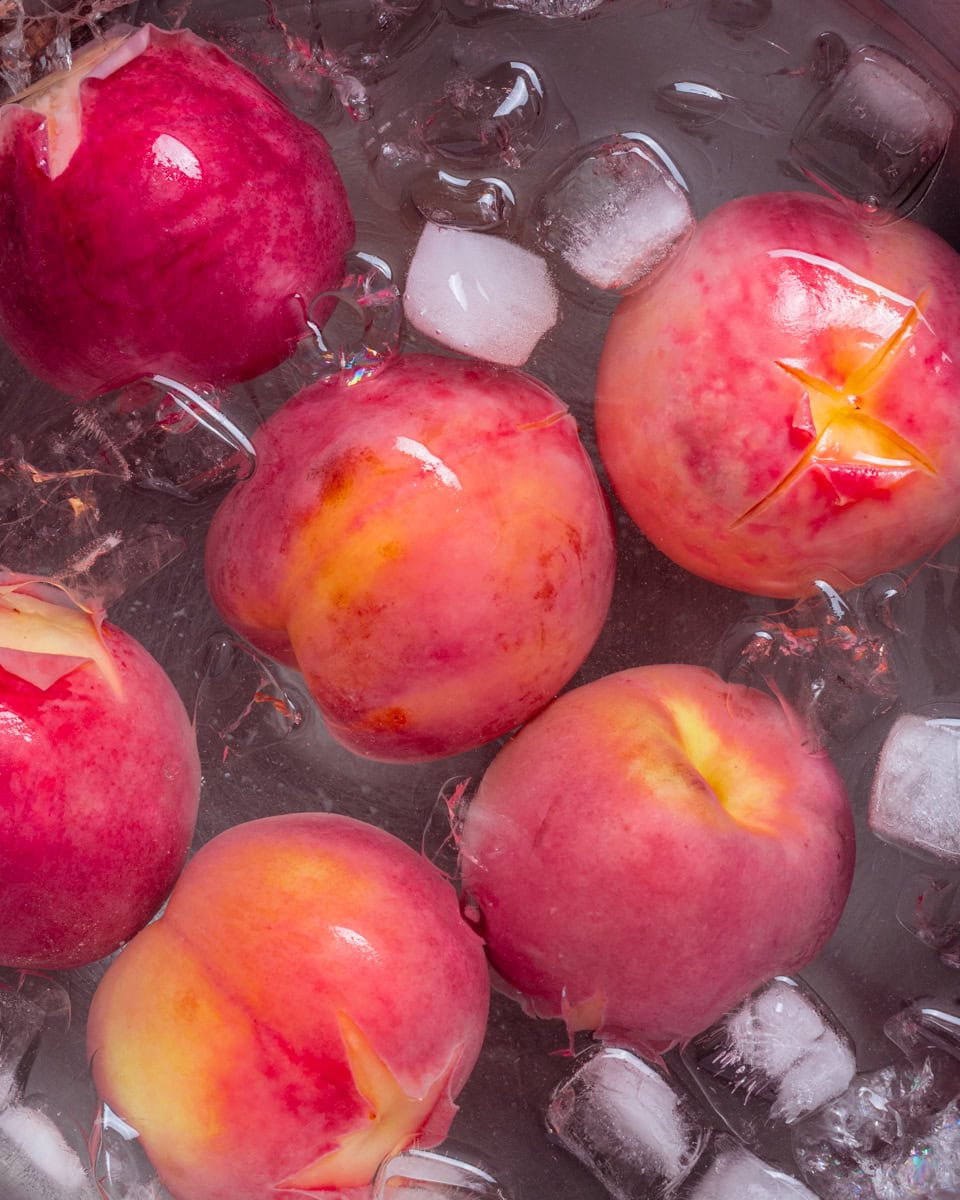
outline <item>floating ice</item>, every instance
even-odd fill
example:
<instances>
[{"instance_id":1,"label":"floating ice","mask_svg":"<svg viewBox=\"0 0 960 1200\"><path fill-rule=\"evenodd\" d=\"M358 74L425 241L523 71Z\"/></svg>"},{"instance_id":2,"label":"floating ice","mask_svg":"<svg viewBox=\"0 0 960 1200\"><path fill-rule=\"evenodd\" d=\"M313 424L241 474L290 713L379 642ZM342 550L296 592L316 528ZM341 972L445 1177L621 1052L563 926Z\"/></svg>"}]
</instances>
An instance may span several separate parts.
<instances>
[{"instance_id":1,"label":"floating ice","mask_svg":"<svg viewBox=\"0 0 960 1200\"><path fill-rule=\"evenodd\" d=\"M882 1162L872 1181L874 1192L879 1200L955 1200L960 1193L960 1113L955 1101L937 1115L916 1139L888 1161Z\"/></svg>"},{"instance_id":2,"label":"floating ice","mask_svg":"<svg viewBox=\"0 0 960 1200\"><path fill-rule=\"evenodd\" d=\"M869 826L877 836L913 852L960 866L960 718L933 718L904 713L893 725L882 748L873 782L869 808Z\"/></svg>"},{"instance_id":3,"label":"floating ice","mask_svg":"<svg viewBox=\"0 0 960 1200\"><path fill-rule=\"evenodd\" d=\"M714 1144L711 1160L705 1170L685 1193L684 1200L816 1200L815 1195L797 1179L769 1165L746 1148L727 1138L718 1138Z\"/></svg>"},{"instance_id":4,"label":"floating ice","mask_svg":"<svg viewBox=\"0 0 960 1200\"><path fill-rule=\"evenodd\" d=\"M598 8L608 0L464 0L469 7L491 9L510 10L545 18L573 18L585 15Z\"/></svg>"},{"instance_id":5,"label":"floating ice","mask_svg":"<svg viewBox=\"0 0 960 1200\"><path fill-rule=\"evenodd\" d=\"M94 1128L92 1147L95 1176L103 1200L159 1200L159 1185L156 1174L143 1151L138 1132L112 1111L108 1105L102 1104Z\"/></svg>"},{"instance_id":6,"label":"floating ice","mask_svg":"<svg viewBox=\"0 0 960 1200\"><path fill-rule=\"evenodd\" d=\"M852 1043L818 999L801 982L779 976L695 1039L684 1052L684 1059L713 1106L740 1135L750 1137L756 1124L769 1120L791 1124L841 1093L848 1085L856 1070Z\"/></svg>"},{"instance_id":7,"label":"floating ice","mask_svg":"<svg viewBox=\"0 0 960 1200\"><path fill-rule=\"evenodd\" d=\"M96 1200L97 1193L75 1148L70 1145L52 1118L38 1108L28 1104L17 1104L0 1109L0 1193L4 1200Z\"/></svg>"},{"instance_id":8,"label":"floating ice","mask_svg":"<svg viewBox=\"0 0 960 1200\"><path fill-rule=\"evenodd\" d=\"M709 20L734 36L740 36L759 28L769 19L773 6L772 0L709 0L706 11Z\"/></svg>"},{"instance_id":9,"label":"floating ice","mask_svg":"<svg viewBox=\"0 0 960 1200\"><path fill-rule=\"evenodd\" d=\"M853 52L833 84L811 104L794 133L790 155L797 166L827 189L853 199L870 209L905 210L917 203L949 141L954 118L950 105L925 79L899 59L880 48L866 46Z\"/></svg>"},{"instance_id":10,"label":"floating ice","mask_svg":"<svg viewBox=\"0 0 960 1200\"><path fill-rule=\"evenodd\" d=\"M516 206L514 193L508 184L494 177L474 178L459 176L447 171L441 170L434 173L422 175L410 186L410 199L423 218L438 225L451 225L461 229L487 230L499 227L509 220Z\"/></svg>"},{"instance_id":11,"label":"floating ice","mask_svg":"<svg viewBox=\"0 0 960 1200\"><path fill-rule=\"evenodd\" d=\"M378 1170L374 1180L372 1200L508 1200L507 1196L493 1176L477 1164L441 1153L418 1149L410 1149L385 1161Z\"/></svg>"},{"instance_id":12,"label":"floating ice","mask_svg":"<svg viewBox=\"0 0 960 1200\"><path fill-rule=\"evenodd\" d=\"M410 265L403 299L405 315L412 326L448 348L503 365L519 367L526 362L540 338L555 324L558 314L558 295L546 265L537 255L502 238L428 223L423 231Z\"/></svg>"},{"instance_id":13,"label":"floating ice","mask_svg":"<svg viewBox=\"0 0 960 1200\"><path fill-rule=\"evenodd\" d=\"M907 881L901 893L897 910L897 918L900 924L926 945L936 951L944 965L953 968L960 968L960 885L955 881L942 879L938 880L919 875Z\"/></svg>"},{"instance_id":14,"label":"floating ice","mask_svg":"<svg viewBox=\"0 0 960 1200\"><path fill-rule=\"evenodd\" d=\"M874 1183L884 1172L898 1171L910 1156L914 1144L932 1132L940 1116L954 1100L960 1086L960 1067L949 1055L931 1056L918 1065L904 1063L857 1076L845 1092L794 1128L793 1151L803 1177L823 1200L901 1200L905 1194L919 1200L948 1200L949 1193L918 1191L900 1193L875 1191Z\"/></svg>"},{"instance_id":15,"label":"floating ice","mask_svg":"<svg viewBox=\"0 0 960 1200\"><path fill-rule=\"evenodd\" d=\"M38 1048L40 1036L44 1023L44 1014L41 1009L11 988L0 985L0 1109L18 1103L21 1098Z\"/></svg>"},{"instance_id":16,"label":"floating ice","mask_svg":"<svg viewBox=\"0 0 960 1200\"><path fill-rule=\"evenodd\" d=\"M886 1020L883 1031L911 1060L922 1061L933 1051L944 1051L960 1061L960 1005L948 1000L917 1000Z\"/></svg>"},{"instance_id":17,"label":"floating ice","mask_svg":"<svg viewBox=\"0 0 960 1200\"><path fill-rule=\"evenodd\" d=\"M659 1200L686 1178L711 1135L687 1096L674 1088L660 1072L625 1050L606 1048L589 1056L554 1093L547 1112L547 1125L558 1141L596 1175L616 1200Z\"/></svg>"},{"instance_id":18,"label":"floating ice","mask_svg":"<svg viewBox=\"0 0 960 1200\"><path fill-rule=\"evenodd\" d=\"M552 182L540 202L539 233L544 246L561 256L574 271L598 288L622 290L633 286L665 261L693 228L693 216L683 182L654 142L627 135L601 142L584 152L578 161Z\"/></svg>"}]
</instances>

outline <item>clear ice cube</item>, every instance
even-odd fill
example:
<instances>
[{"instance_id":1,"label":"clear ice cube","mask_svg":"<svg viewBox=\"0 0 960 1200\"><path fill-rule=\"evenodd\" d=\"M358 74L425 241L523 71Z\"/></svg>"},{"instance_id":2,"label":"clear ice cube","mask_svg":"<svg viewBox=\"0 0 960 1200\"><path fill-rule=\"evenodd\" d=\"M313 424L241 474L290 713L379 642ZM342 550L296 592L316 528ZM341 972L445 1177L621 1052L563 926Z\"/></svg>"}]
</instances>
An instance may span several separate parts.
<instances>
[{"instance_id":1,"label":"clear ice cube","mask_svg":"<svg viewBox=\"0 0 960 1200\"><path fill-rule=\"evenodd\" d=\"M605 4L609 0L464 0L468 7L496 10L511 10L534 16L553 19L572 18L583 16Z\"/></svg>"},{"instance_id":2,"label":"clear ice cube","mask_svg":"<svg viewBox=\"0 0 960 1200\"><path fill-rule=\"evenodd\" d=\"M695 1165L711 1134L690 1098L655 1068L626 1050L608 1047L588 1055L553 1093L547 1112L547 1127L559 1142L597 1176L616 1200L659 1200L677 1187Z\"/></svg>"},{"instance_id":3,"label":"clear ice cube","mask_svg":"<svg viewBox=\"0 0 960 1200\"><path fill-rule=\"evenodd\" d=\"M851 1040L815 994L800 981L780 976L763 987L689 1044L682 1057L713 1107L738 1135L750 1140L767 1122L793 1123L843 1092L855 1073L855 1057Z\"/></svg>"},{"instance_id":4,"label":"clear ice cube","mask_svg":"<svg viewBox=\"0 0 960 1200\"><path fill-rule=\"evenodd\" d=\"M0 1109L18 1103L21 1098L39 1046L40 1037L45 1021L44 1013L39 1007L17 991L0 981Z\"/></svg>"},{"instance_id":5,"label":"clear ice cube","mask_svg":"<svg viewBox=\"0 0 960 1200\"><path fill-rule=\"evenodd\" d=\"M428 223L424 228L410 264L403 299L405 317L413 327L448 348L506 366L524 366L541 337L557 322L559 304L557 291L544 260L532 252L500 237Z\"/></svg>"},{"instance_id":6,"label":"clear ice cube","mask_svg":"<svg viewBox=\"0 0 960 1200\"><path fill-rule=\"evenodd\" d=\"M882 1169L906 1160L914 1143L929 1131L939 1115L954 1099L960 1088L960 1071L955 1060L946 1055L930 1055L919 1064L901 1063L856 1076L846 1091L817 1112L794 1127L792 1150L804 1180L825 1200L881 1200L872 1183Z\"/></svg>"},{"instance_id":7,"label":"clear ice cube","mask_svg":"<svg viewBox=\"0 0 960 1200\"><path fill-rule=\"evenodd\" d=\"M583 151L577 161L552 180L539 203L538 234L544 247L560 256L579 276L601 289L622 290L633 287L666 261L693 229L694 220L684 182L657 143L640 135L623 135L604 140Z\"/></svg>"},{"instance_id":8,"label":"clear ice cube","mask_svg":"<svg viewBox=\"0 0 960 1200\"><path fill-rule=\"evenodd\" d=\"M933 1051L943 1051L960 1061L960 1005L948 999L921 999L913 1002L889 1018L884 1025L884 1033L910 1060L922 1062Z\"/></svg>"},{"instance_id":9,"label":"clear ice cube","mask_svg":"<svg viewBox=\"0 0 960 1200\"><path fill-rule=\"evenodd\" d=\"M159 1200L161 1194L159 1181L142 1148L138 1132L115 1113L106 1104L102 1104L94 1126L91 1151L95 1174L102 1200Z\"/></svg>"},{"instance_id":10,"label":"clear ice cube","mask_svg":"<svg viewBox=\"0 0 960 1200\"><path fill-rule=\"evenodd\" d=\"M950 104L924 77L894 55L875 46L863 46L851 53L842 71L828 88L814 100L796 127L790 148L793 163L828 190L854 200L870 209L906 211L918 202L949 142L954 118Z\"/></svg>"},{"instance_id":11,"label":"clear ice cube","mask_svg":"<svg viewBox=\"0 0 960 1200\"><path fill-rule=\"evenodd\" d=\"M815 1194L796 1178L768 1164L744 1146L727 1137L721 1137L715 1141L708 1156L709 1160L682 1191L682 1200L816 1200Z\"/></svg>"},{"instance_id":12,"label":"clear ice cube","mask_svg":"<svg viewBox=\"0 0 960 1200\"><path fill-rule=\"evenodd\" d=\"M903 714L894 723L883 745L874 776L869 805L869 826L878 837L919 855L960 866L960 718Z\"/></svg>"},{"instance_id":13,"label":"clear ice cube","mask_svg":"<svg viewBox=\"0 0 960 1200\"><path fill-rule=\"evenodd\" d=\"M923 943L938 953L942 964L955 969L960 968L960 885L956 880L936 879L923 875L916 875L906 882L901 892L897 909L897 918L900 924Z\"/></svg>"},{"instance_id":14,"label":"clear ice cube","mask_svg":"<svg viewBox=\"0 0 960 1200\"><path fill-rule=\"evenodd\" d=\"M410 200L421 216L428 221L438 225L451 225L461 229L486 230L497 228L508 222L516 207L515 195L509 184L494 177L475 178L459 176L444 169L418 177L410 186Z\"/></svg>"},{"instance_id":15,"label":"clear ice cube","mask_svg":"<svg viewBox=\"0 0 960 1200\"><path fill-rule=\"evenodd\" d=\"M380 1165L372 1185L372 1200L509 1200L508 1195L493 1176L482 1166L466 1159L432 1151L413 1148L392 1157Z\"/></svg>"},{"instance_id":16,"label":"clear ice cube","mask_svg":"<svg viewBox=\"0 0 960 1200\"><path fill-rule=\"evenodd\" d=\"M899 1153L882 1163L872 1181L874 1192L879 1200L953 1200L960 1194L960 1112L954 1101L935 1116L919 1136Z\"/></svg>"}]
</instances>

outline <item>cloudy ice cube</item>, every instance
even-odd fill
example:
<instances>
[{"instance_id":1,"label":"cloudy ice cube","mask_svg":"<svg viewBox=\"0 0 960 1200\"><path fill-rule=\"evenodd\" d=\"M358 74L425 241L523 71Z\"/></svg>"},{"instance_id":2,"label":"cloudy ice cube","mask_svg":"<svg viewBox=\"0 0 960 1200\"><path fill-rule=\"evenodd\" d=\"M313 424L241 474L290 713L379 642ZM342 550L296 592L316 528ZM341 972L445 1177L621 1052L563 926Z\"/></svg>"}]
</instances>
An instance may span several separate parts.
<instances>
[{"instance_id":1,"label":"cloudy ice cube","mask_svg":"<svg viewBox=\"0 0 960 1200\"><path fill-rule=\"evenodd\" d=\"M492 1175L477 1164L436 1152L414 1148L405 1151L385 1161L378 1170L373 1185L373 1200L508 1200L507 1196Z\"/></svg>"},{"instance_id":2,"label":"cloudy ice cube","mask_svg":"<svg viewBox=\"0 0 960 1200\"><path fill-rule=\"evenodd\" d=\"M916 853L960 866L960 718L932 718L906 713L896 720L885 741L874 777L869 808L869 826L878 837Z\"/></svg>"},{"instance_id":3,"label":"cloudy ice cube","mask_svg":"<svg viewBox=\"0 0 960 1200\"><path fill-rule=\"evenodd\" d=\"M96 1200L97 1191L87 1174L76 1150L69 1144L53 1119L40 1109L24 1104L15 1104L0 1110L0 1195L5 1200Z\"/></svg>"},{"instance_id":4,"label":"cloudy ice cube","mask_svg":"<svg viewBox=\"0 0 960 1200\"><path fill-rule=\"evenodd\" d=\"M852 52L842 73L810 106L794 132L790 156L804 172L830 189L869 205L892 210L916 204L949 142L954 118L951 106L928 81L898 58L879 48L867 46Z\"/></svg>"},{"instance_id":5,"label":"cloudy ice cube","mask_svg":"<svg viewBox=\"0 0 960 1200\"><path fill-rule=\"evenodd\" d=\"M506 366L520 367L526 362L540 338L555 324L558 314L558 295L544 260L532 252L496 236L428 223L424 228L409 268L404 296L404 313L413 327L450 349Z\"/></svg>"},{"instance_id":6,"label":"cloudy ice cube","mask_svg":"<svg viewBox=\"0 0 960 1200\"><path fill-rule=\"evenodd\" d=\"M812 991L796 980L778 976L693 1041L682 1056L712 1104L736 1132L749 1139L757 1125L773 1120L791 1124L845 1090L855 1072L855 1056L850 1040Z\"/></svg>"},{"instance_id":7,"label":"cloudy ice cube","mask_svg":"<svg viewBox=\"0 0 960 1200\"><path fill-rule=\"evenodd\" d=\"M706 1169L684 1193L684 1200L816 1200L816 1195L797 1179L772 1167L743 1146L728 1138L717 1139L711 1160Z\"/></svg>"},{"instance_id":8,"label":"cloudy ice cube","mask_svg":"<svg viewBox=\"0 0 960 1200\"><path fill-rule=\"evenodd\" d=\"M616 1200L658 1200L685 1178L699 1157L710 1135L686 1094L674 1088L660 1072L626 1050L607 1047L588 1057L555 1091L547 1111L547 1125L558 1141L596 1175Z\"/></svg>"},{"instance_id":9,"label":"cloudy ice cube","mask_svg":"<svg viewBox=\"0 0 960 1200\"><path fill-rule=\"evenodd\" d=\"M539 233L545 247L560 255L575 272L598 288L623 290L633 286L666 260L692 230L694 221L686 191L655 143L624 135L594 146L550 185L540 202Z\"/></svg>"}]
</instances>

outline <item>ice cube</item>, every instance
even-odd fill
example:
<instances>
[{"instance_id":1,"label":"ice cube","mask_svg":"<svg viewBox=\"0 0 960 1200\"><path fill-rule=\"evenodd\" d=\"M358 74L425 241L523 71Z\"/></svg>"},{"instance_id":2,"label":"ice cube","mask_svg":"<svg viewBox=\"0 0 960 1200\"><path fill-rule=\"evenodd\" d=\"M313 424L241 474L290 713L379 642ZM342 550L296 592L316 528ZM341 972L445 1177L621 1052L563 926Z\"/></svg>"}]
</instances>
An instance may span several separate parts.
<instances>
[{"instance_id":1,"label":"ice cube","mask_svg":"<svg viewBox=\"0 0 960 1200\"><path fill-rule=\"evenodd\" d=\"M897 909L897 918L901 925L926 945L936 951L944 965L954 968L960 967L960 885L955 881L931 878L922 874L909 879L901 891Z\"/></svg>"},{"instance_id":2,"label":"ice cube","mask_svg":"<svg viewBox=\"0 0 960 1200\"><path fill-rule=\"evenodd\" d=\"M515 210L516 202L512 188L503 181L494 177L475 178L460 176L444 170L420 176L410 185L410 199L422 217L436 225L451 225L462 229L487 230L499 227L506 223Z\"/></svg>"},{"instance_id":3,"label":"ice cube","mask_svg":"<svg viewBox=\"0 0 960 1200\"><path fill-rule=\"evenodd\" d=\"M142 1148L138 1132L114 1112L106 1104L102 1104L94 1128L92 1143L92 1150L96 1180L103 1200L159 1200L159 1182L155 1172Z\"/></svg>"},{"instance_id":4,"label":"ice cube","mask_svg":"<svg viewBox=\"0 0 960 1200\"><path fill-rule=\"evenodd\" d=\"M44 1023L44 1013L38 1006L12 988L8 988L0 980L0 1109L19 1102L37 1052L40 1036Z\"/></svg>"},{"instance_id":5,"label":"ice cube","mask_svg":"<svg viewBox=\"0 0 960 1200\"><path fill-rule=\"evenodd\" d=\"M0 1109L0 1193L4 1200L96 1200L97 1192L86 1171L76 1148L70 1145L60 1128L49 1114L31 1104L16 1104Z\"/></svg>"},{"instance_id":6,"label":"ice cube","mask_svg":"<svg viewBox=\"0 0 960 1200\"><path fill-rule=\"evenodd\" d=\"M711 1135L689 1097L670 1083L658 1070L626 1050L608 1047L587 1056L553 1094L547 1113L547 1126L560 1143L592 1171L616 1200L659 1200L684 1179L698 1159Z\"/></svg>"},{"instance_id":7,"label":"ice cube","mask_svg":"<svg viewBox=\"0 0 960 1200\"><path fill-rule=\"evenodd\" d=\"M849 1038L813 992L798 981L778 976L693 1041L683 1052L683 1059L714 1108L740 1136L750 1140L762 1124L773 1120L792 1124L845 1090L855 1072L855 1055Z\"/></svg>"},{"instance_id":8,"label":"ice cube","mask_svg":"<svg viewBox=\"0 0 960 1200\"><path fill-rule=\"evenodd\" d=\"M573 18L582 16L598 8L609 0L465 0L467 7L502 10L514 10L522 13L545 18Z\"/></svg>"},{"instance_id":9,"label":"ice cube","mask_svg":"<svg viewBox=\"0 0 960 1200\"><path fill-rule=\"evenodd\" d=\"M904 714L893 725L882 748L873 782L869 807L869 826L877 836L910 851L955 865L960 865L960 719Z\"/></svg>"},{"instance_id":10,"label":"ice cube","mask_svg":"<svg viewBox=\"0 0 960 1200\"><path fill-rule=\"evenodd\" d=\"M884 1025L884 1033L911 1060L922 1061L933 1051L943 1051L960 1061L960 1005L948 1000L917 1000L889 1018Z\"/></svg>"},{"instance_id":11,"label":"ice cube","mask_svg":"<svg viewBox=\"0 0 960 1200\"><path fill-rule=\"evenodd\" d=\"M797 1179L769 1165L745 1147L729 1138L718 1138L714 1144L708 1166L683 1192L683 1200L816 1200L815 1195Z\"/></svg>"},{"instance_id":12,"label":"ice cube","mask_svg":"<svg viewBox=\"0 0 960 1200\"><path fill-rule=\"evenodd\" d=\"M555 324L558 314L558 295L545 262L532 252L496 236L427 223L410 264L404 296L404 312L411 325L448 348L503 365L519 367L526 362L540 338Z\"/></svg>"},{"instance_id":13,"label":"ice cube","mask_svg":"<svg viewBox=\"0 0 960 1200\"><path fill-rule=\"evenodd\" d=\"M372 1200L508 1200L507 1195L492 1175L479 1165L465 1159L415 1148L403 1152L385 1161L378 1170L374 1180Z\"/></svg>"},{"instance_id":14,"label":"ice cube","mask_svg":"<svg viewBox=\"0 0 960 1200\"><path fill-rule=\"evenodd\" d=\"M801 170L828 189L873 208L904 211L916 204L942 157L950 137L953 123L952 107L928 81L894 55L876 47L864 46L853 52L833 84L815 99L796 127L791 145L791 158Z\"/></svg>"},{"instance_id":15,"label":"ice cube","mask_svg":"<svg viewBox=\"0 0 960 1200\"><path fill-rule=\"evenodd\" d=\"M844 1093L794 1128L793 1143L794 1154L804 1180L825 1200L879 1200L872 1182L886 1165L903 1162L914 1142L928 1131L936 1117L957 1095L960 1078L957 1063L946 1055L930 1056L919 1065L907 1063L889 1066L857 1076Z\"/></svg>"},{"instance_id":16,"label":"ice cube","mask_svg":"<svg viewBox=\"0 0 960 1200\"><path fill-rule=\"evenodd\" d=\"M598 288L620 290L632 287L663 263L693 229L694 220L683 181L657 144L639 135L623 135L600 142L583 152L577 162L552 181L540 202L538 225L543 246L560 255L576 273Z\"/></svg>"},{"instance_id":17,"label":"ice cube","mask_svg":"<svg viewBox=\"0 0 960 1200\"><path fill-rule=\"evenodd\" d=\"M905 1149L881 1164L872 1182L878 1200L953 1200L960 1194L960 1113L955 1102L950 1104L934 1118L926 1129Z\"/></svg>"}]
</instances>

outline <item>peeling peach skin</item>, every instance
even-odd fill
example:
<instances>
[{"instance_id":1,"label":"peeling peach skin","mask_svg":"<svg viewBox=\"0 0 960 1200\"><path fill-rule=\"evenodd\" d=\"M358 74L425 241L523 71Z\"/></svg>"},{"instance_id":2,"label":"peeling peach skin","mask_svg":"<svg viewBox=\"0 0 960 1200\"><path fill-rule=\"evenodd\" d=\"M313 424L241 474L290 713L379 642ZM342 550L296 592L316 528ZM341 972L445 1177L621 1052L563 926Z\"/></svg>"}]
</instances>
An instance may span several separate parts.
<instances>
[{"instance_id":1,"label":"peeling peach skin","mask_svg":"<svg viewBox=\"0 0 960 1200\"><path fill-rule=\"evenodd\" d=\"M324 137L292 114L255 78L218 49L187 30L169 33L147 26L79 56L76 68L0 106L0 333L29 369L56 389L83 400L156 373L192 384L229 382L254 377L283 360L304 333L303 303L340 284L354 229L346 194Z\"/></svg>"},{"instance_id":2,"label":"peeling peach skin","mask_svg":"<svg viewBox=\"0 0 960 1200\"><path fill-rule=\"evenodd\" d=\"M620 672L564 694L524 728L495 758L467 811L460 848L464 890L477 909L492 966L535 1015L564 1018L571 1030L595 1030L600 1037L655 1054L687 1041L768 977L798 970L818 954L839 920L850 885L854 859L853 822L842 781L826 755L809 755L796 731L796 719L768 695L723 681L707 669L688 666L652 666Z\"/></svg>"},{"instance_id":3,"label":"peeling peach skin","mask_svg":"<svg viewBox=\"0 0 960 1200\"><path fill-rule=\"evenodd\" d=\"M234 827L205 846L188 865L163 915L140 934L110 966L93 1000L88 1026L88 1048L99 1095L140 1133L147 1153L175 1200L274 1200L308 1194L364 1200L379 1161L415 1140L429 1146L443 1138L455 1111L454 1100L476 1060L485 1029L489 990L481 942L460 918L455 891L433 867L392 836L351 818L313 813L270 818Z\"/></svg>"},{"instance_id":4,"label":"peeling peach skin","mask_svg":"<svg viewBox=\"0 0 960 1200\"><path fill-rule=\"evenodd\" d=\"M650 292L625 299L611 323L598 372L596 413L599 448L615 492L640 528L663 552L689 570L727 586L762 595L797 597L810 593L819 578L841 589L931 553L956 533L960 514L960 302L960 257L935 235L907 221L866 230L833 200L795 193L753 196L723 205L704 220L683 257Z\"/></svg>"},{"instance_id":5,"label":"peeling peach skin","mask_svg":"<svg viewBox=\"0 0 960 1200\"><path fill-rule=\"evenodd\" d=\"M333 736L355 752L381 760L414 761L450 755L481 744L517 726L556 694L580 666L599 633L611 597L616 552L608 504L567 409L550 390L523 373L425 355L407 355L371 379L351 387L339 381L317 385L289 401L257 435L258 469L253 479L235 488L214 517L207 543L207 579L213 600L229 624L266 652L300 668Z\"/></svg>"},{"instance_id":6,"label":"peeling peach skin","mask_svg":"<svg viewBox=\"0 0 960 1200\"><path fill-rule=\"evenodd\" d=\"M31 969L61 969L90 963L113 951L154 916L182 867L193 833L199 800L200 768L194 736L185 708L166 674L138 643L95 613L72 604L62 589L46 581L5 576L0 587L0 964Z\"/></svg>"}]
</instances>

